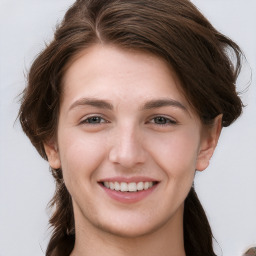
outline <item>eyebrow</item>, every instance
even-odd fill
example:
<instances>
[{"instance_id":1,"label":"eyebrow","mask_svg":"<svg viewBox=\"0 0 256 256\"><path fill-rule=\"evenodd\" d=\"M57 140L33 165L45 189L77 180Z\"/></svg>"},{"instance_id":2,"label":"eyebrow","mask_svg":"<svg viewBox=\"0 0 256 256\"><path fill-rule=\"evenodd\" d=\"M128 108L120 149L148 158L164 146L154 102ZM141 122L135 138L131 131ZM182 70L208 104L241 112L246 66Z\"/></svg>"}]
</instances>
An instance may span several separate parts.
<instances>
[{"instance_id":1,"label":"eyebrow","mask_svg":"<svg viewBox=\"0 0 256 256\"><path fill-rule=\"evenodd\" d=\"M163 107L170 106L176 107L187 111L187 109L183 104L178 101L171 99L157 99L155 100L151 100L146 102L141 108L141 110L147 110L159 108ZM105 100L98 99L94 98L83 98L76 101L70 106L69 110L79 106L91 106L103 109L113 110L114 108L112 104Z\"/></svg>"},{"instance_id":2,"label":"eyebrow","mask_svg":"<svg viewBox=\"0 0 256 256\"><path fill-rule=\"evenodd\" d=\"M113 108L114 108L112 104L104 100L93 98L83 98L76 101L70 106L69 110L70 110L76 107L81 106L91 106L103 109L113 110Z\"/></svg>"},{"instance_id":3,"label":"eyebrow","mask_svg":"<svg viewBox=\"0 0 256 256\"><path fill-rule=\"evenodd\" d=\"M183 104L178 101L171 99L158 99L156 100L151 100L145 103L142 109L146 109L146 110L158 108L167 106L171 106L179 108L187 111L187 109Z\"/></svg>"}]
</instances>

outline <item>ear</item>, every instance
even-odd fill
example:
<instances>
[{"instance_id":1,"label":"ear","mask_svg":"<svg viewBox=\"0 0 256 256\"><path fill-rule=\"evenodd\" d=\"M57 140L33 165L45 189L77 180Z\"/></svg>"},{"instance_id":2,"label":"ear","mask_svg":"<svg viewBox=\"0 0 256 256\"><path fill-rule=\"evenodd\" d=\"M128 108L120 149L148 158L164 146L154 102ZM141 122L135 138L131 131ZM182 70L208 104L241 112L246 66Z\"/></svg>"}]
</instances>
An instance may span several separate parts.
<instances>
[{"instance_id":1,"label":"ear","mask_svg":"<svg viewBox=\"0 0 256 256\"><path fill-rule=\"evenodd\" d=\"M222 126L222 114L220 114L214 119L214 123L209 127L205 127L203 132L202 133L202 137L199 150L197 159L196 168L198 171L202 171L206 169L208 166L211 158L217 145L219 137L221 132Z\"/></svg>"},{"instance_id":2,"label":"ear","mask_svg":"<svg viewBox=\"0 0 256 256\"><path fill-rule=\"evenodd\" d=\"M61 167L61 163L59 155L58 147L56 142L54 141L49 141L45 143L44 142L44 147L47 157L49 163L51 167L51 168L55 169L59 169Z\"/></svg>"}]
</instances>

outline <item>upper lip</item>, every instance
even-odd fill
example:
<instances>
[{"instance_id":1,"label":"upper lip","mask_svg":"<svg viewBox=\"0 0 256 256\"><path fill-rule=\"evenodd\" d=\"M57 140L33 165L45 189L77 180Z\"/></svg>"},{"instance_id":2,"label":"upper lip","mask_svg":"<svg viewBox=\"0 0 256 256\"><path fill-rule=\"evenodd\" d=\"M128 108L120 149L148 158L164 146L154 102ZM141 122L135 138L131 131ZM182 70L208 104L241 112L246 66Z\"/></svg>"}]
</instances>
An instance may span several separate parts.
<instances>
[{"instance_id":1,"label":"upper lip","mask_svg":"<svg viewBox=\"0 0 256 256\"><path fill-rule=\"evenodd\" d=\"M110 177L101 179L98 181L99 183L104 182L124 182L129 183L134 182L138 183L139 182L159 182L159 181L155 179L150 177L141 176L127 177L117 176L115 177Z\"/></svg>"}]
</instances>

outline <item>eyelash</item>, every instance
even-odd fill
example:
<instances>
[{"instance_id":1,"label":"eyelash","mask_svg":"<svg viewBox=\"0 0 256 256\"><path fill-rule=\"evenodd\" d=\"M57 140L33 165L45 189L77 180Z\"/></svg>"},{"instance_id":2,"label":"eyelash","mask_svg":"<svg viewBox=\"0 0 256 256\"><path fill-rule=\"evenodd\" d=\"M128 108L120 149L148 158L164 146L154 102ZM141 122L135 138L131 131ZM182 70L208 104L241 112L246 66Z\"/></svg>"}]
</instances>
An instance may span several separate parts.
<instances>
[{"instance_id":1,"label":"eyelash","mask_svg":"<svg viewBox=\"0 0 256 256\"><path fill-rule=\"evenodd\" d=\"M163 116L155 116L154 118L150 119L151 120L147 123L152 123L158 126L164 126L175 125L178 123L174 120ZM91 116L81 121L81 124L98 125L102 124L103 123L110 123L106 120L101 116L94 115L96 116ZM164 123L157 123L156 119L162 119L163 122L164 120ZM93 119L96 119L100 122L91 122L89 121ZM154 121L154 122L151 121L155 120ZM105 122L102 122L103 121Z\"/></svg>"},{"instance_id":2,"label":"eyelash","mask_svg":"<svg viewBox=\"0 0 256 256\"><path fill-rule=\"evenodd\" d=\"M82 120L80 124L96 125L99 125L103 123L110 123L102 117L100 116L94 115L96 116L92 116L85 118L87 119ZM95 119L96 117L99 121L100 119L100 122L96 122L92 123L94 122L90 123L89 121L93 119ZM104 122L101 121L104 120Z\"/></svg>"},{"instance_id":3,"label":"eyelash","mask_svg":"<svg viewBox=\"0 0 256 256\"><path fill-rule=\"evenodd\" d=\"M174 120L163 116L156 116L150 120L149 123L152 123L158 126L164 126L175 125L178 123ZM164 123L156 123L156 119L160 119L164 120ZM151 121L154 120L154 122Z\"/></svg>"}]
</instances>

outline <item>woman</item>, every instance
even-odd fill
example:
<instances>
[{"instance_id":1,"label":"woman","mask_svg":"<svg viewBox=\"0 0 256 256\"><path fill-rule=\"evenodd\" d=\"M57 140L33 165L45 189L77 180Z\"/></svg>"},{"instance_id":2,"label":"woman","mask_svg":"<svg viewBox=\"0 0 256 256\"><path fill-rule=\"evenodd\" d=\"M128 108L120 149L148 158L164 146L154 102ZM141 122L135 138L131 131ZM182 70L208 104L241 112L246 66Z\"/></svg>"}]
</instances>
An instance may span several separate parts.
<instances>
[{"instance_id":1,"label":"woman","mask_svg":"<svg viewBox=\"0 0 256 256\"><path fill-rule=\"evenodd\" d=\"M28 85L24 92L20 113L20 119L23 129L42 157L48 160L56 183L56 192L52 200L54 211L50 221L54 229L45 255L214 255L211 229L206 216L193 188L194 171L203 171L207 166L217 144L222 127L229 126L242 112L242 103L236 92L235 83L240 67L240 49L236 44L214 29L211 25L189 1L179 0L152 1L78 0L67 12L61 25L57 28L54 39L35 60L29 73ZM232 64L228 52L233 52L237 63Z\"/></svg>"}]
</instances>

